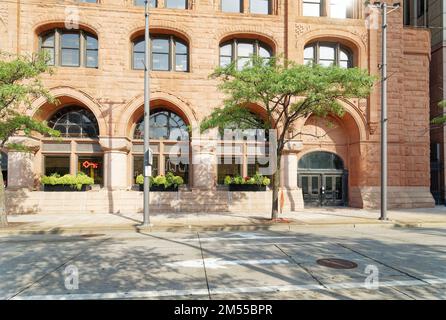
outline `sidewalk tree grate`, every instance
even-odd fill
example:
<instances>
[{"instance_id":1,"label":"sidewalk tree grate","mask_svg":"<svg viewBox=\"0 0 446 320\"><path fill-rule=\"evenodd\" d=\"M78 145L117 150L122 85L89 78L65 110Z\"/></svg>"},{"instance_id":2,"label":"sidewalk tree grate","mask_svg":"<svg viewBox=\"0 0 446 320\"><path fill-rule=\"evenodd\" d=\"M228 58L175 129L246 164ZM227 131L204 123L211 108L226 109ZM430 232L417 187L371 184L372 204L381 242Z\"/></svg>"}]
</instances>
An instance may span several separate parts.
<instances>
[{"instance_id":1,"label":"sidewalk tree grate","mask_svg":"<svg viewBox=\"0 0 446 320\"><path fill-rule=\"evenodd\" d=\"M358 266L355 262L347 260L335 258L329 258L325 259L321 259L317 260L317 264L327 267L337 269L353 269L358 267Z\"/></svg>"}]
</instances>

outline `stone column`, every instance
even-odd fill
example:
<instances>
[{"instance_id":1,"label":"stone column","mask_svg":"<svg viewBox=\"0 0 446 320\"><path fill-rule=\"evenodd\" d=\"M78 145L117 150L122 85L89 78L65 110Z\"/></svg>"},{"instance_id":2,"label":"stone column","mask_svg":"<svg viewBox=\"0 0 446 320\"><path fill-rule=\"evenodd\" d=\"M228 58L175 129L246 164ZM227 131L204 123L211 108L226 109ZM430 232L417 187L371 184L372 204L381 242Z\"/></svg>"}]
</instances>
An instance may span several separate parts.
<instances>
[{"instance_id":1,"label":"stone column","mask_svg":"<svg viewBox=\"0 0 446 320\"><path fill-rule=\"evenodd\" d=\"M34 171L34 159L35 153L39 150L40 146L38 142L31 138L13 137L8 142L22 145L27 149L19 151L13 149L9 149L8 154L8 189L17 189L26 188L30 189L34 188L36 178Z\"/></svg>"},{"instance_id":2,"label":"stone column","mask_svg":"<svg viewBox=\"0 0 446 320\"><path fill-rule=\"evenodd\" d=\"M131 142L126 138L114 138L108 137L102 138L101 136L100 143L104 153L104 187L111 190L129 189L127 176L128 172L127 167L128 160L127 158L131 148Z\"/></svg>"},{"instance_id":3,"label":"stone column","mask_svg":"<svg viewBox=\"0 0 446 320\"><path fill-rule=\"evenodd\" d=\"M192 167L192 189L210 190L215 189L216 185L216 148L216 141L208 140L201 140L197 139L192 141Z\"/></svg>"},{"instance_id":4,"label":"stone column","mask_svg":"<svg viewBox=\"0 0 446 320\"><path fill-rule=\"evenodd\" d=\"M297 153L287 153L282 155L281 164L281 175L282 187L286 189L298 189L297 178Z\"/></svg>"}]
</instances>

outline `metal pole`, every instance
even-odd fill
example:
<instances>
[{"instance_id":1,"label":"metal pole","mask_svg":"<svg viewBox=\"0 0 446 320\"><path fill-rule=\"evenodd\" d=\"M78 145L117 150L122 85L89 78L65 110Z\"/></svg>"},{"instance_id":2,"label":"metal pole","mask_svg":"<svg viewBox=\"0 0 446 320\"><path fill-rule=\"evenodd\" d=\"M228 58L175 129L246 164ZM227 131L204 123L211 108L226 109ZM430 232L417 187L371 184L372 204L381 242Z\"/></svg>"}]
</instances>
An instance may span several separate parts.
<instances>
[{"instance_id":1,"label":"metal pole","mask_svg":"<svg viewBox=\"0 0 446 320\"><path fill-rule=\"evenodd\" d=\"M381 169L381 211L380 220L387 220L387 6L386 2L383 2L381 7L382 13L382 54L381 77L382 84L381 99Z\"/></svg>"},{"instance_id":2,"label":"metal pole","mask_svg":"<svg viewBox=\"0 0 446 320\"><path fill-rule=\"evenodd\" d=\"M149 203L150 199L149 188L149 178L151 175L151 168L150 145L149 139L150 109L150 93L149 70L150 66L149 57L149 40L150 42L149 33L149 1L145 0L145 51L144 74L144 192L143 203L144 210L144 214L143 226L150 226Z\"/></svg>"}]
</instances>

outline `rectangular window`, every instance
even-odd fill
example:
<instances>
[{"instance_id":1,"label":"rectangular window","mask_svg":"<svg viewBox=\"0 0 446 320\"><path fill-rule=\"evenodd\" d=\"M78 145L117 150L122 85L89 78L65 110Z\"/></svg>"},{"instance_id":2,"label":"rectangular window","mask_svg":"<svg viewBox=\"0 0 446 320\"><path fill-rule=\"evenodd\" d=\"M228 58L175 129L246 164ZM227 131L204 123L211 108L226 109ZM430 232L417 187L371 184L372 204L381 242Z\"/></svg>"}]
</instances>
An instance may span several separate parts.
<instances>
[{"instance_id":1,"label":"rectangular window","mask_svg":"<svg viewBox=\"0 0 446 320\"><path fill-rule=\"evenodd\" d=\"M189 167L188 164L185 164L181 162L179 163L172 163L167 155L165 158L165 171L166 173L170 172L174 174L174 175L181 176L183 179L185 184L189 183L188 182L189 171Z\"/></svg>"},{"instance_id":2,"label":"rectangular window","mask_svg":"<svg viewBox=\"0 0 446 320\"><path fill-rule=\"evenodd\" d=\"M166 8L179 9L186 9L188 8L187 4L187 0L165 0L165 6Z\"/></svg>"},{"instance_id":3,"label":"rectangular window","mask_svg":"<svg viewBox=\"0 0 446 320\"><path fill-rule=\"evenodd\" d=\"M169 39L153 39L152 42L152 70L163 71L167 71L171 68L169 68L170 63L169 62L169 58L170 46Z\"/></svg>"},{"instance_id":4,"label":"rectangular window","mask_svg":"<svg viewBox=\"0 0 446 320\"><path fill-rule=\"evenodd\" d=\"M66 32L61 35L61 66L80 66L80 34L77 32L70 33Z\"/></svg>"},{"instance_id":5,"label":"rectangular window","mask_svg":"<svg viewBox=\"0 0 446 320\"><path fill-rule=\"evenodd\" d=\"M92 36L86 35L85 40L86 38L86 67L93 68L97 68L98 66L98 40Z\"/></svg>"},{"instance_id":6,"label":"rectangular window","mask_svg":"<svg viewBox=\"0 0 446 320\"><path fill-rule=\"evenodd\" d=\"M175 41L175 70L184 72L188 71L188 50L187 46L181 43L182 42Z\"/></svg>"},{"instance_id":7,"label":"rectangular window","mask_svg":"<svg viewBox=\"0 0 446 320\"><path fill-rule=\"evenodd\" d=\"M85 3L97 3L97 0L78 0L78 2Z\"/></svg>"},{"instance_id":8,"label":"rectangular window","mask_svg":"<svg viewBox=\"0 0 446 320\"><path fill-rule=\"evenodd\" d=\"M235 13L242 13L243 11L243 0L221 0L221 10L222 12Z\"/></svg>"},{"instance_id":9,"label":"rectangular window","mask_svg":"<svg viewBox=\"0 0 446 320\"><path fill-rule=\"evenodd\" d=\"M247 173L249 177L251 177L255 175L256 173L263 174L260 172L260 168L268 168L269 164L270 163L262 164L259 163L257 158L249 157L248 156ZM270 175L264 174L262 175L266 176L268 176Z\"/></svg>"},{"instance_id":10,"label":"rectangular window","mask_svg":"<svg viewBox=\"0 0 446 320\"><path fill-rule=\"evenodd\" d=\"M351 0L330 0L330 17L333 18L338 18L343 19L352 17L353 1Z\"/></svg>"},{"instance_id":11,"label":"rectangular window","mask_svg":"<svg viewBox=\"0 0 446 320\"><path fill-rule=\"evenodd\" d=\"M270 6L271 1L269 0L250 0L250 12L256 14L271 14L271 4Z\"/></svg>"},{"instance_id":12,"label":"rectangular window","mask_svg":"<svg viewBox=\"0 0 446 320\"><path fill-rule=\"evenodd\" d=\"M145 6L145 0L134 0L134 5L137 6ZM155 0L150 0L149 3L149 7L153 7L153 8L157 7L157 1Z\"/></svg>"},{"instance_id":13,"label":"rectangular window","mask_svg":"<svg viewBox=\"0 0 446 320\"><path fill-rule=\"evenodd\" d=\"M47 176L51 175L56 173L62 176L70 173L70 156L66 155L68 156L45 156L44 159L44 171Z\"/></svg>"},{"instance_id":14,"label":"rectangular window","mask_svg":"<svg viewBox=\"0 0 446 320\"><path fill-rule=\"evenodd\" d=\"M78 172L82 172L86 174L88 176L94 179L94 184L104 185L103 184L103 157L85 156L79 156L78 161Z\"/></svg>"},{"instance_id":15,"label":"rectangular window","mask_svg":"<svg viewBox=\"0 0 446 320\"><path fill-rule=\"evenodd\" d=\"M228 159L228 157L222 157L220 159L220 163L218 164L217 183L221 185L225 184L224 183L224 180L226 176L234 176L241 175L242 173L242 167L241 158L237 157L233 157ZM225 158L226 158L226 164L225 162Z\"/></svg>"},{"instance_id":16,"label":"rectangular window","mask_svg":"<svg viewBox=\"0 0 446 320\"><path fill-rule=\"evenodd\" d=\"M321 1L323 0L304 0L303 3L303 16L310 16L317 17L321 16Z\"/></svg>"},{"instance_id":17,"label":"rectangular window","mask_svg":"<svg viewBox=\"0 0 446 320\"><path fill-rule=\"evenodd\" d=\"M51 65L55 65L55 34L56 33L52 32L51 33L41 37L41 50L45 52L46 52L47 55L49 60L48 59L48 64Z\"/></svg>"}]
</instances>

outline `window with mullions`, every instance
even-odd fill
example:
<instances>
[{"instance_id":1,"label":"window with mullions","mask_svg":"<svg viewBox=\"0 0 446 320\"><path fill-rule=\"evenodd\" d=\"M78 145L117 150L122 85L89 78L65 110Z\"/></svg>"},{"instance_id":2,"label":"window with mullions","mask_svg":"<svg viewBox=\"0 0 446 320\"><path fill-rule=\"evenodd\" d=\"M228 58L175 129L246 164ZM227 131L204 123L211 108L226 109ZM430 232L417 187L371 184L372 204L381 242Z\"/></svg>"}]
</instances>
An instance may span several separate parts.
<instances>
[{"instance_id":1,"label":"window with mullions","mask_svg":"<svg viewBox=\"0 0 446 320\"><path fill-rule=\"evenodd\" d=\"M161 140L166 140L185 141L189 140L189 135L187 126L183 119L175 113L167 110L155 110L150 116L150 139ZM143 139L144 133L144 118L142 117L136 125L134 133L134 139Z\"/></svg>"},{"instance_id":2,"label":"window with mullions","mask_svg":"<svg viewBox=\"0 0 446 320\"><path fill-rule=\"evenodd\" d=\"M337 170L342 170L344 167L342 159L334 153L322 151L315 151L317 152L312 152L305 155L299 160L298 165L298 169L304 169Z\"/></svg>"},{"instance_id":3,"label":"window with mullions","mask_svg":"<svg viewBox=\"0 0 446 320\"><path fill-rule=\"evenodd\" d=\"M55 113L48 122L48 126L55 130L60 131L61 137L80 138L97 138L99 134L99 127L96 118L92 112L82 107L74 106L69 106L63 108Z\"/></svg>"},{"instance_id":4,"label":"window with mullions","mask_svg":"<svg viewBox=\"0 0 446 320\"><path fill-rule=\"evenodd\" d=\"M325 66L335 65L344 68L349 68L353 67L353 56L350 50L338 43L331 43L317 42L306 46L304 50L304 64L314 63L319 64Z\"/></svg>"},{"instance_id":5,"label":"window with mullions","mask_svg":"<svg viewBox=\"0 0 446 320\"><path fill-rule=\"evenodd\" d=\"M165 8L178 9L188 9L188 1L186 0L165 0Z\"/></svg>"},{"instance_id":6,"label":"window with mullions","mask_svg":"<svg viewBox=\"0 0 446 320\"><path fill-rule=\"evenodd\" d=\"M189 72L189 49L187 44L181 40L173 36L158 36L156 37L151 37L150 46L150 52L151 70L158 71L170 71ZM138 70L143 70L145 65L144 63L145 49L145 42L144 38L139 38L133 42L133 69Z\"/></svg>"},{"instance_id":7,"label":"window with mullions","mask_svg":"<svg viewBox=\"0 0 446 320\"><path fill-rule=\"evenodd\" d=\"M257 40L241 39L234 39L220 45L220 66L225 67L233 61L237 61L237 67L240 71L249 61L252 55L257 55L266 59L271 58L272 54L272 49L267 45Z\"/></svg>"},{"instance_id":8,"label":"window with mullions","mask_svg":"<svg viewBox=\"0 0 446 320\"><path fill-rule=\"evenodd\" d=\"M41 51L46 52L49 58L48 64L58 66L79 67L98 68L98 40L96 36L82 30L78 31L59 29L55 29L39 35L39 46Z\"/></svg>"}]
</instances>

